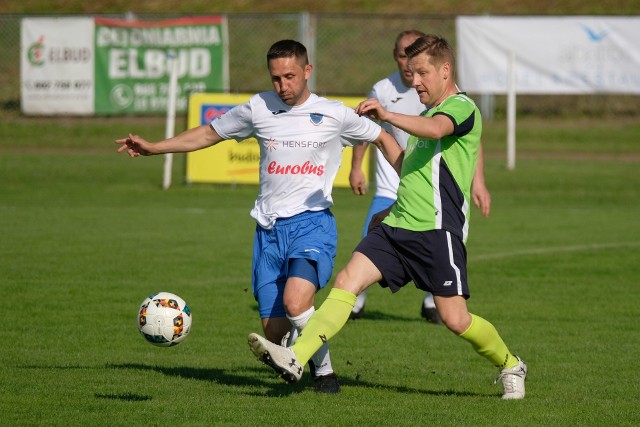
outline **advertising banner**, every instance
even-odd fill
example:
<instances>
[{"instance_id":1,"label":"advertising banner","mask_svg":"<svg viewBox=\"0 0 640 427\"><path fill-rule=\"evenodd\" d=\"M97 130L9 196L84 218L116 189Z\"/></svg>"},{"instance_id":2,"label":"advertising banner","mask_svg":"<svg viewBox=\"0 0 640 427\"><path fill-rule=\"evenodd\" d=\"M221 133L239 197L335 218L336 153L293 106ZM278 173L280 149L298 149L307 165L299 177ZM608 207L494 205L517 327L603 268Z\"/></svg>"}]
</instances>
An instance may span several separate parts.
<instances>
[{"instance_id":1,"label":"advertising banner","mask_svg":"<svg viewBox=\"0 0 640 427\"><path fill-rule=\"evenodd\" d=\"M255 137L238 142L234 140L224 141L213 147L186 154L186 181L192 183L259 184L259 174L260 148ZM188 128L193 128L210 122L235 106L248 101L253 94L221 94L197 93L190 96L188 116ZM334 182L334 187L349 187L349 176L351 165L352 148L345 148L342 153L342 163ZM329 97L344 103L347 106L355 108L364 98L340 97ZM362 166L365 176L369 177L369 156L370 150L367 150Z\"/></svg>"},{"instance_id":2,"label":"advertising banner","mask_svg":"<svg viewBox=\"0 0 640 427\"><path fill-rule=\"evenodd\" d=\"M514 58L513 63L515 74L515 92L522 94L579 94L602 93L640 94L640 17L609 17L587 16L552 17L462 17L456 18L457 46L457 67L460 87L467 92L502 94L507 93L509 58Z\"/></svg>"},{"instance_id":3,"label":"advertising banner","mask_svg":"<svg viewBox=\"0 0 640 427\"><path fill-rule=\"evenodd\" d=\"M225 52L226 28L222 17L199 17L153 22L146 22L95 18L96 85L95 114L138 113L160 113L166 111L168 98L169 58L173 56L178 62L178 95L176 101L176 110L185 112L187 108L188 94L193 92L222 91L227 87L228 79L226 75Z\"/></svg>"},{"instance_id":4,"label":"advertising banner","mask_svg":"<svg viewBox=\"0 0 640 427\"><path fill-rule=\"evenodd\" d=\"M94 26L92 18L29 18L22 20L21 33L21 104L23 112L30 114L50 115L62 113L80 115L88 115L93 113L94 105L94 43L93 32Z\"/></svg>"},{"instance_id":5,"label":"advertising banner","mask_svg":"<svg viewBox=\"0 0 640 427\"><path fill-rule=\"evenodd\" d=\"M228 86L227 31L226 20L224 16L210 16L148 22L85 17L75 18L26 18L21 21L21 103L24 114L52 115L59 114L88 115L149 114L165 113L167 108L170 64L177 63L176 69L178 80L176 111L183 112L187 111L188 94L200 91L224 91Z\"/></svg>"}]
</instances>

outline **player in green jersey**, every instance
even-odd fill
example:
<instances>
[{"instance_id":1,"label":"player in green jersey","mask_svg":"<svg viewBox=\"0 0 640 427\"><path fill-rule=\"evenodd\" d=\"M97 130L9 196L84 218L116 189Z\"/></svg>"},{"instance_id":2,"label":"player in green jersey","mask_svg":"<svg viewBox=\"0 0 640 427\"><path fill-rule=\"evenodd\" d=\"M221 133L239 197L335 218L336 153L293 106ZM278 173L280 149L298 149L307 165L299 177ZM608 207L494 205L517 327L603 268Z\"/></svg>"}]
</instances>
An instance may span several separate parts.
<instances>
[{"instance_id":1,"label":"player in green jersey","mask_svg":"<svg viewBox=\"0 0 640 427\"><path fill-rule=\"evenodd\" d=\"M379 226L372 230L356 248L349 262L336 276L334 286L323 304L310 319L302 335L291 348L277 346L257 334L249 334L249 346L258 359L274 368L286 380L292 382L301 379L304 365L321 345L336 334L346 323L359 293L377 282L395 292L412 280L418 288L432 293L441 319L448 329L470 343L475 350L500 370L499 377L504 387L503 399L522 399L525 395L526 364L509 350L493 325L481 317L468 312L466 300L470 296L467 282L465 242L468 232L471 184L478 156L482 126L480 112L472 100L456 90L454 52L446 40L432 34L418 39L406 49L415 87L422 103L430 108L423 115L415 116L389 112L375 98L364 101L357 107L356 112L393 125L411 134L403 159L397 201Z\"/></svg>"}]
</instances>

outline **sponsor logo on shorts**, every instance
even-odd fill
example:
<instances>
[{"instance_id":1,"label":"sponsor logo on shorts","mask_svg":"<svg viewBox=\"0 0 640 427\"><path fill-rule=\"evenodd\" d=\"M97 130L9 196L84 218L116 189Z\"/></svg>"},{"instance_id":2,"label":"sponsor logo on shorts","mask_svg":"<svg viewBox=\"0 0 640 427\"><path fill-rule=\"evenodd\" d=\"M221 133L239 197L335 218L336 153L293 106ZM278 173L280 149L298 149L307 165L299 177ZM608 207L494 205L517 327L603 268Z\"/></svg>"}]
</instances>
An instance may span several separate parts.
<instances>
[{"instance_id":1,"label":"sponsor logo on shorts","mask_svg":"<svg viewBox=\"0 0 640 427\"><path fill-rule=\"evenodd\" d=\"M448 280L444 282L443 286L447 287L452 285L453 282Z\"/></svg>"}]
</instances>

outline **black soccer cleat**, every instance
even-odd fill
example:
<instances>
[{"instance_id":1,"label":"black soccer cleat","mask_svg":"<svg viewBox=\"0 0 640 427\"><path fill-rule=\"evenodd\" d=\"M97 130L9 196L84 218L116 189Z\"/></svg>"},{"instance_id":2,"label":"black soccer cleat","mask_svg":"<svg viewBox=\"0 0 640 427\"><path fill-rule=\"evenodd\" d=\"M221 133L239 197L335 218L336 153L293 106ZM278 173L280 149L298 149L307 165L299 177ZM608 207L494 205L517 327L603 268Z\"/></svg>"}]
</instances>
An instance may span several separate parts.
<instances>
[{"instance_id":1,"label":"black soccer cleat","mask_svg":"<svg viewBox=\"0 0 640 427\"><path fill-rule=\"evenodd\" d=\"M353 320L360 319L364 316L365 307L364 305L359 309L361 310L355 310L351 311L350 316L349 314L349 319Z\"/></svg>"},{"instance_id":2,"label":"black soccer cleat","mask_svg":"<svg viewBox=\"0 0 640 427\"><path fill-rule=\"evenodd\" d=\"M319 393L332 394L336 394L340 392L340 386L335 373L331 373L326 375L314 377L314 387L315 391Z\"/></svg>"},{"instance_id":3,"label":"black soccer cleat","mask_svg":"<svg viewBox=\"0 0 640 427\"><path fill-rule=\"evenodd\" d=\"M421 317L425 319L427 321L431 323L438 324L442 324L442 321L438 312L436 308L434 307L427 307L426 308L424 304L421 304Z\"/></svg>"}]
</instances>

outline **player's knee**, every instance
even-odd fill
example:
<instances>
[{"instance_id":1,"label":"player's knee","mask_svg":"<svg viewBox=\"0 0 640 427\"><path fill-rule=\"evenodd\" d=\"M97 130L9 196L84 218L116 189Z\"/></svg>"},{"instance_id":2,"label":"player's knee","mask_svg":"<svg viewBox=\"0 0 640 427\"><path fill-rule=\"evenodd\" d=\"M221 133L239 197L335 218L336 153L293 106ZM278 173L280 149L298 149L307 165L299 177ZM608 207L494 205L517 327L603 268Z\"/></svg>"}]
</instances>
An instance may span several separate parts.
<instances>
[{"instance_id":1,"label":"player's knee","mask_svg":"<svg viewBox=\"0 0 640 427\"><path fill-rule=\"evenodd\" d=\"M285 297L283 299L283 304L287 317L297 317L305 313L314 306L314 293L306 294L289 294L285 293Z\"/></svg>"},{"instance_id":2,"label":"player's knee","mask_svg":"<svg viewBox=\"0 0 640 427\"><path fill-rule=\"evenodd\" d=\"M336 288L340 289L344 289L345 284L349 282L348 280L348 276L347 272L343 269L338 272L338 273L335 278L333 287Z\"/></svg>"},{"instance_id":3,"label":"player's knee","mask_svg":"<svg viewBox=\"0 0 640 427\"><path fill-rule=\"evenodd\" d=\"M336 276L333 287L339 289L345 290L351 292L358 295L361 291L357 286L356 280L352 277L346 269L342 269Z\"/></svg>"},{"instance_id":4,"label":"player's knee","mask_svg":"<svg viewBox=\"0 0 640 427\"><path fill-rule=\"evenodd\" d=\"M308 310L312 306L307 303L303 303L300 301L290 301L284 303L284 307L288 317L296 317L302 314Z\"/></svg>"},{"instance_id":5,"label":"player's knee","mask_svg":"<svg viewBox=\"0 0 640 427\"><path fill-rule=\"evenodd\" d=\"M376 282L370 282L364 277L362 275L350 273L349 269L345 268L340 271L336 276L333 286L335 288L347 291L352 293L358 295L367 289L371 284Z\"/></svg>"},{"instance_id":6,"label":"player's knee","mask_svg":"<svg viewBox=\"0 0 640 427\"><path fill-rule=\"evenodd\" d=\"M449 312L440 313L440 316L443 323L447 328L456 334L459 335L466 331L472 321L468 313L462 313L449 311Z\"/></svg>"}]
</instances>

